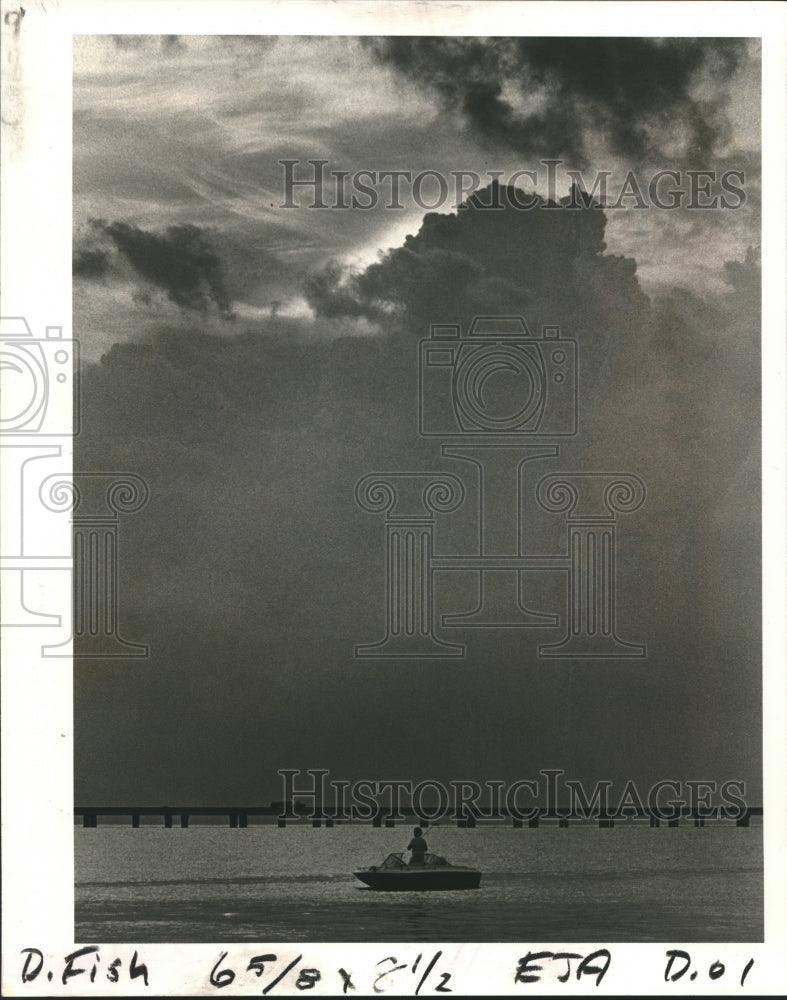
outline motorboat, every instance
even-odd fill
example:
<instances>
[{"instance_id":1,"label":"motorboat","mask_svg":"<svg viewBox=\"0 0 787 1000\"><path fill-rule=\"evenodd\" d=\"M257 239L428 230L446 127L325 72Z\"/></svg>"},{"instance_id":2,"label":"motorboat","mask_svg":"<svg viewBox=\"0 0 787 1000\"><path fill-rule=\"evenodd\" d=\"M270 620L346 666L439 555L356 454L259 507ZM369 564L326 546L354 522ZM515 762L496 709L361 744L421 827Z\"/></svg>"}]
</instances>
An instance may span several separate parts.
<instances>
[{"instance_id":1,"label":"motorboat","mask_svg":"<svg viewBox=\"0 0 787 1000\"><path fill-rule=\"evenodd\" d=\"M480 887L481 871L461 865L452 865L443 857L430 853L426 853L422 864L407 863L402 852L389 854L380 865L372 866L353 872L354 876L375 891L434 891L476 889Z\"/></svg>"}]
</instances>

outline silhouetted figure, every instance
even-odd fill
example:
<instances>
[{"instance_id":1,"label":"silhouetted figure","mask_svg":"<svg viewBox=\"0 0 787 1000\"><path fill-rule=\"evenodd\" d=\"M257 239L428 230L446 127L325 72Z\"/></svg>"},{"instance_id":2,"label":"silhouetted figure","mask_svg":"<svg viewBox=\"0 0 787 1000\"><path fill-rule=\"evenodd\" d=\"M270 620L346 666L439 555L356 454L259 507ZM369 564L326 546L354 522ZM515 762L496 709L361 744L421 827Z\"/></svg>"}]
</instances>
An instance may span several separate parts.
<instances>
[{"instance_id":1,"label":"silhouetted figure","mask_svg":"<svg viewBox=\"0 0 787 1000\"><path fill-rule=\"evenodd\" d=\"M423 865L427 848L427 844L422 835L422 830L416 827L413 831L413 837L407 847L407 850L411 851L412 855L409 864L412 865Z\"/></svg>"}]
</instances>

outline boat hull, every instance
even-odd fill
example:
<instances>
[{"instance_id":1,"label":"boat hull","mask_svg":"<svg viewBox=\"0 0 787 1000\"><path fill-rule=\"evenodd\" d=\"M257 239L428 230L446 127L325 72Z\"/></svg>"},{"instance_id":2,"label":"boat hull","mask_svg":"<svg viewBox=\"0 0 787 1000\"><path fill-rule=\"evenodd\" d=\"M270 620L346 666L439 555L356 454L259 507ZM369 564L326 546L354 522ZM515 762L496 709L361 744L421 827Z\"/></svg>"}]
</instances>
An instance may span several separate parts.
<instances>
[{"instance_id":1,"label":"boat hull","mask_svg":"<svg viewBox=\"0 0 787 1000\"><path fill-rule=\"evenodd\" d=\"M472 869L447 867L437 868L419 868L414 866L405 869L395 870L361 870L353 873L358 879L375 891L391 892L410 891L450 891L476 889L480 887L481 872Z\"/></svg>"}]
</instances>

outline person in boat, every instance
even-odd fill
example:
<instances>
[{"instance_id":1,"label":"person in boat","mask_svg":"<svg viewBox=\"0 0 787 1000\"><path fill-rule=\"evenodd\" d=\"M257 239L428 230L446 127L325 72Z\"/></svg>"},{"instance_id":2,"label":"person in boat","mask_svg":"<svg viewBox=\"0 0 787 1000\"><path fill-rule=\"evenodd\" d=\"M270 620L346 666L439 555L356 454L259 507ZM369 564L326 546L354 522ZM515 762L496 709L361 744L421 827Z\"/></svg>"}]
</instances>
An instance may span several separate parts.
<instances>
[{"instance_id":1,"label":"person in boat","mask_svg":"<svg viewBox=\"0 0 787 1000\"><path fill-rule=\"evenodd\" d=\"M409 862L410 865L424 865L427 851L427 843L423 837L421 828L416 827L413 831L413 836L406 849L412 852L411 858Z\"/></svg>"}]
</instances>

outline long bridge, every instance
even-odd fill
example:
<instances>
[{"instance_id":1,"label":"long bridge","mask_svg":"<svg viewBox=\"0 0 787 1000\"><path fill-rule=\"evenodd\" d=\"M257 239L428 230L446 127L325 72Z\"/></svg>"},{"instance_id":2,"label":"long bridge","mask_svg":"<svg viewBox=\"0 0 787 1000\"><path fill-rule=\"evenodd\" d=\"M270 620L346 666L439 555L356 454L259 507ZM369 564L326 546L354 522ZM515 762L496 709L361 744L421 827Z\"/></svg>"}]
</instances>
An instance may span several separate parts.
<instances>
[{"instance_id":1,"label":"long bridge","mask_svg":"<svg viewBox=\"0 0 787 1000\"><path fill-rule=\"evenodd\" d=\"M612 828L618 823L648 820L651 827L678 827L682 821L701 828L709 821L731 821L738 827L749 827L751 818L763 816L763 807L746 807L736 815L721 806L683 807L673 809L639 808L628 806L618 812L599 812L588 815L581 811L565 809L532 808L527 818L505 809L495 812L465 808L461 815L450 809L442 815L441 822L447 819L460 828L475 828L478 823L497 823L509 820L514 828L538 828L543 822L563 828L582 822L597 821L599 828ZM247 828L250 817L275 817L279 828L310 821L313 827L332 827L341 823L362 822L328 806L305 814L293 811L290 803L277 803L269 806L213 806L179 805L171 806L109 805L74 806L75 817L81 817L83 828L97 828L99 818L129 817L132 828L139 828L143 817L159 817L167 830L177 824L181 828L188 828L192 818L226 817L230 828ZM381 809L367 822L376 827L392 828L398 823L417 823L426 829L434 820L403 807L395 813Z\"/></svg>"}]
</instances>

